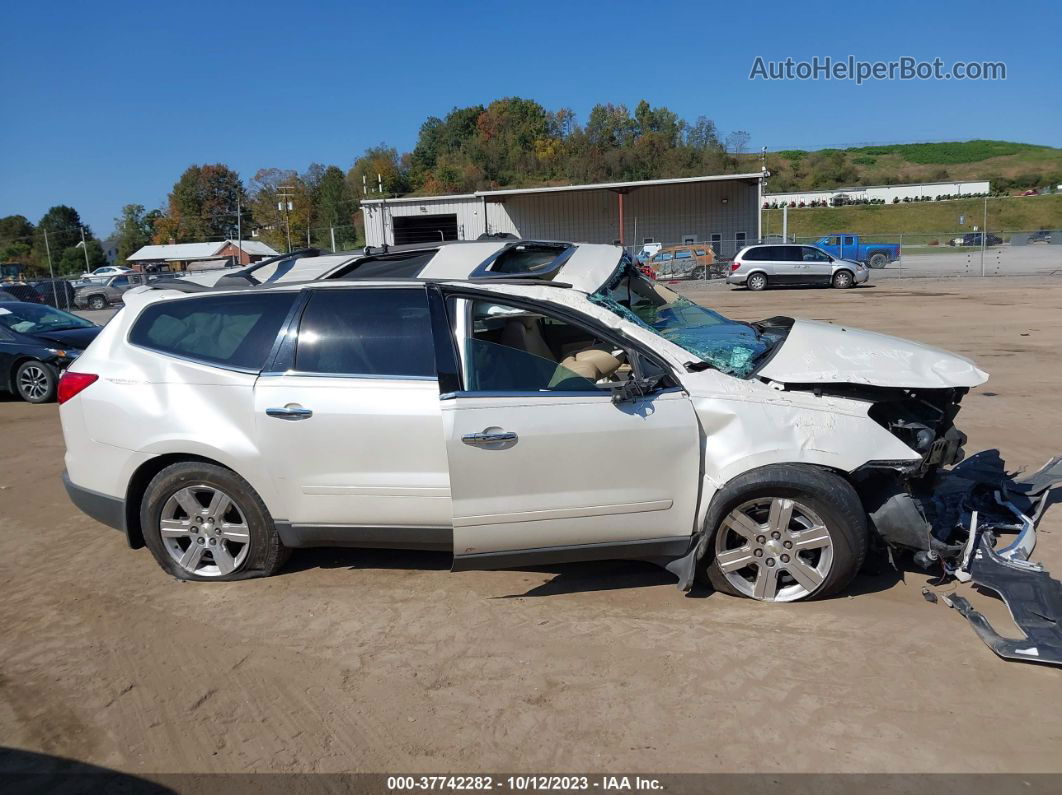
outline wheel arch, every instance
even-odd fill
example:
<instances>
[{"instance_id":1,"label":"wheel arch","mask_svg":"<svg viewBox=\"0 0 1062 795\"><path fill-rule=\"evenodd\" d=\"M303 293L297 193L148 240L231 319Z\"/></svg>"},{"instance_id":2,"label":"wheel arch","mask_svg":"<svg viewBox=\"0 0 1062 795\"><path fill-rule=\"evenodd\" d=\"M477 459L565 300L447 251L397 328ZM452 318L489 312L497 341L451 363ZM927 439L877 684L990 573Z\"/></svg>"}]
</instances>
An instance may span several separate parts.
<instances>
[{"instance_id":1,"label":"wheel arch","mask_svg":"<svg viewBox=\"0 0 1062 795\"><path fill-rule=\"evenodd\" d=\"M239 473L222 462L205 456L187 453L168 453L153 457L144 462L134 471L129 480L126 492L125 507L125 521L127 540L131 548L138 549L145 546L140 517L142 500L149 484L154 477L168 466L179 463L196 462L215 465L225 469L239 476Z\"/></svg>"}]
</instances>

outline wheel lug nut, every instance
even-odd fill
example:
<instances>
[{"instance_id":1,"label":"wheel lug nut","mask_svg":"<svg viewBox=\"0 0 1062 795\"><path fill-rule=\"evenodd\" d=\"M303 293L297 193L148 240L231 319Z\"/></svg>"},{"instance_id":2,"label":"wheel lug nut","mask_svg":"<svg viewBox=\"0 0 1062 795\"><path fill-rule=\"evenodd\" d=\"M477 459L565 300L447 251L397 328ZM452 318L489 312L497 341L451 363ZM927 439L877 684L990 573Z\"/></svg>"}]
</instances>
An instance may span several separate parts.
<instances>
[{"instance_id":1,"label":"wheel lug nut","mask_svg":"<svg viewBox=\"0 0 1062 795\"><path fill-rule=\"evenodd\" d=\"M209 543L212 545L214 545L216 544L216 540L215 538L211 538Z\"/></svg>"},{"instance_id":2,"label":"wheel lug nut","mask_svg":"<svg viewBox=\"0 0 1062 795\"><path fill-rule=\"evenodd\" d=\"M201 544L205 543L205 539L201 536L196 539L196 541L200 544Z\"/></svg>"},{"instance_id":3,"label":"wheel lug nut","mask_svg":"<svg viewBox=\"0 0 1062 795\"><path fill-rule=\"evenodd\" d=\"M773 539L778 540L776 539L780 539L781 535L779 531L773 531L771 535Z\"/></svg>"},{"instance_id":4,"label":"wheel lug nut","mask_svg":"<svg viewBox=\"0 0 1062 795\"><path fill-rule=\"evenodd\" d=\"M753 552L754 556L761 557L763 554L763 550L761 549L755 549Z\"/></svg>"},{"instance_id":5,"label":"wheel lug nut","mask_svg":"<svg viewBox=\"0 0 1062 795\"><path fill-rule=\"evenodd\" d=\"M766 540L765 536L761 535L756 538L757 543L762 544L766 542Z\"/></svg>"},{"instance_id":6,"label":"wheel lug nut","mask_svg":"<svg viewBox=\"0 0 1062 795\"><path fill-rule=\"evenodd\" d=\"M780 559L782 563L788 563L790 559L788 555L784 554L782 555L781 555Z\"/></svg>"},{"instance_id":7,"label":"wheel lug nut","mask_svg":"<svg viewBox=\"0 0 1062 795\"><path fill-rule=\"evenodd\" d=\"M773 567L775 564L775 562L773 558L768 558L766 561L766 565L769 567Z\"/></svg>"},{"instance_id":8,"label":"wheel lug nut","mask_svg":"<svg viewBox=\"0 0 1062 795\"><path fill-rule=\"evenodd\" d=\"M787 549L791 549L793 545L792 546L792 542L788 541L784 541L783 546Z\"/></svg>"}]
</instances>

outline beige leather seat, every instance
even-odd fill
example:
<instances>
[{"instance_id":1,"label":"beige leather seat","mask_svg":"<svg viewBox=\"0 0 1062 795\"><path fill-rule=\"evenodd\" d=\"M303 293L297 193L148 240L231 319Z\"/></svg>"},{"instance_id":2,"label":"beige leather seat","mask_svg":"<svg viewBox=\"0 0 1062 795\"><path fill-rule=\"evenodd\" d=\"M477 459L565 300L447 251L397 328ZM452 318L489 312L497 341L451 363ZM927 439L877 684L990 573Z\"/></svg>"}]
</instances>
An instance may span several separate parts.
<instances>
[{"instance_id":1,"label":"beige leather seat","mask_svg":"<svg viewBox=\"0 0 1062 795\"><path fill-rule=\"evenodd\" d=\"M501 336L501 344L553 361L557 360L542 335L538 319L530 316L523 316L508 320ZM621 366L621 361L607 351L599 348L589 348L567 357L559 362L562 367L582 377L595 382L611 375Z\"/></svg>"}]
</instances>

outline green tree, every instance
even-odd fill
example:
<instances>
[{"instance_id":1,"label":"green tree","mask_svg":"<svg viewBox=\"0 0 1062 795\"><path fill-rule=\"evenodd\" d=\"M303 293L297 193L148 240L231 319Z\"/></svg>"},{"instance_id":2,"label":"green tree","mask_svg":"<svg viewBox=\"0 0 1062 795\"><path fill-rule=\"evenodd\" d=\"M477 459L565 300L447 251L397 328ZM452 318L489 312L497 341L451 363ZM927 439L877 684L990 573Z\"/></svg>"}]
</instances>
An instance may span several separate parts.
<instances>
[{"instance_id":1,"label":"green tree","mask_svg":"<svg viewBox=\"0 0 1062 795\"><path fill-rule=\"evenodd\" d=\"M237 225L237 202L246 203L247 193L237 173L223 164L191 165L180 177L169 194L166 212L155 225L155 242L191 242L221 240L234 236Z\"/></svg>"},{"instance_id":2,"label":"green tree","mask_svg":"<svg viewBox=\"0 0 1062 795\"><path fill-rule=\"evenodd\" d=\"M249 205L261 239L278 251L286 251L304 247L307 243L307 233L314 215L311 191L296 171L289 169L268 168L257 171L250 184L250 200Z\"/></svg>"},{"instance_id":3,"label":"green tree","mask_svg":"<svg viewBox=\"0 0 1062 795\"><path fill-rule=\"evenodd\" d=\"M48 261L47 253L50 249L53 268L64 274L79 273L86 268L85 256L82 246L82 238L88 243L89 268L97 267L107 263L102 248L95 239L90 228L82 222L78 213L73 207L58 205L50 208L39 221L34 231L33 258L39 268L46 268ZM47 231L47 246L44 240Z\"/></svg>"},{"instance_id":4,"label":"green tree","mask_svg":"<svg viewBox=\"0 0 1062 795\"><path fill-rule=\"evenodd\" d=\"M23 215L12 215L0 219L0 260L7 262L19 262L25 264L31 264L31 256L34 231L34 225Z\"/></svg>"},{"instance_id":5,"label":"green tree","mask_svg":"<svg viewBox=\"0 0 1062 795\"><path fill-rule=\"evenodd\" d=\"M123 207L121 215L115 219L115 235L117 239L117 254L119 263L125 264L128 257L144 246L150 243L154 234L154 223L161 214L159 210L146 211L144 206L139 204L128 204Z\"/></svg>"},{"instance_id":6,"label":"green tree","mask_svg":"<svg viewBox=\"0 0 1062 795\"><path fill-rule=\"evenodd\" d=\"M333 165L324 168L314 186L314 202L316 209L316 215L321 225L321 235L327 234L324 227L334 227L337 250L352 249L357 241L357 237L354 220L357 209L357 204L341 169Z\"/></svg>"},{"instance_id":7,"label":"green tree","mask_svg":"<svg viewBox=\"0 0 1062 795\"><path fill-rule=\"evenodd\" d=\"M378 198L378 177L382 182L384 195L396 195L409 191L408 166L399 155L396 149L381 142L378 146L368 148L355 162L347 174L348 186L355 196L361 197L364 187L368 192L365 198Z\"/></svg>"}]
</instances>

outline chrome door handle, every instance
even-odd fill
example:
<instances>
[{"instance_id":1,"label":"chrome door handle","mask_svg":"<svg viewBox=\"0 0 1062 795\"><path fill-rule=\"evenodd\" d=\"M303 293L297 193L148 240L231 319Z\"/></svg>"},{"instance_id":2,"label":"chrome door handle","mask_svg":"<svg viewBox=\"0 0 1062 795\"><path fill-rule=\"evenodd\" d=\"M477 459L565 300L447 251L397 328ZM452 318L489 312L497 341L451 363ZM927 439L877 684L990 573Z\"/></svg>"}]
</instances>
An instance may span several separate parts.
<instances>
[{"instance_id":1,"label":"chrome door handle","mask_svg":"<svg viewBox=\"0 0 1062 795\"><path fill-rule=\"evenodd\" d=\"M267 408L265 412L267 416L288 420L300 420L309 418L313 414L312 410L306 408L293 406L281 407Z\"/></svg>"},{"instance_id":2,"label":"chrome door handle","mask_svg":"<svg viewBox=\"0 0 1062 795\"><path fill-rule=\"evenodd\" d=\"M517 441L518 437L515 432L504 431L490 432L485 431L483 432L466 434L462 436L462 441L468 445L478 446Z\"/></svg>"}]
</instances>

